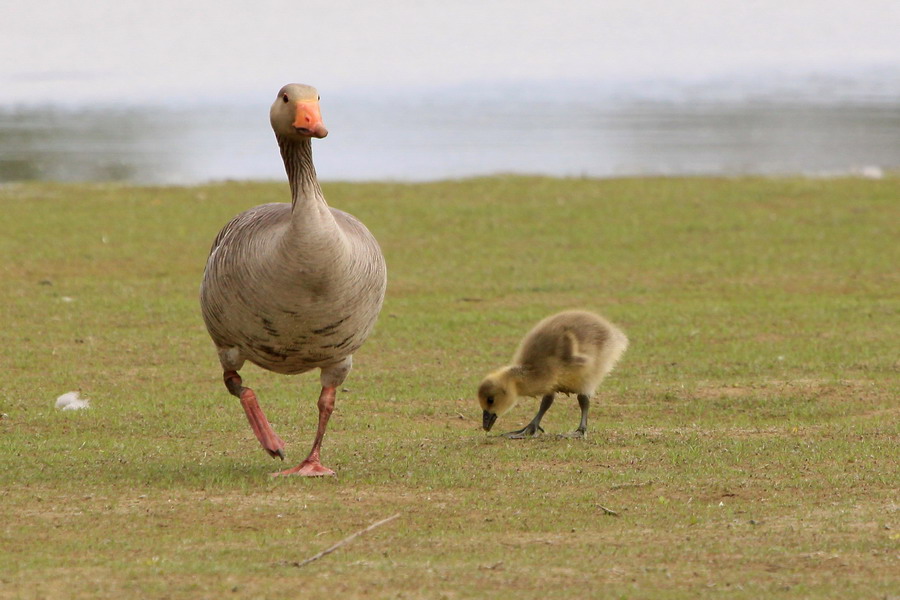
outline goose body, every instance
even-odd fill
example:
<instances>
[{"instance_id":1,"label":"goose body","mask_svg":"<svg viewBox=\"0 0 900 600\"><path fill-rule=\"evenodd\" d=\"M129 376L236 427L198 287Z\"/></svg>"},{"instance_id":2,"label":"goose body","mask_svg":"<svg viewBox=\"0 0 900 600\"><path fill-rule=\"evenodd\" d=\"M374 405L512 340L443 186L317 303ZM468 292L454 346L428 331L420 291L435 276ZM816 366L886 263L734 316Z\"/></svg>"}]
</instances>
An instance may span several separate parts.
<instances>
[{"instance_id":1,"label":"goose body","mask_svg":"<svg viewBox=\"0 0 900 600\"><path fill-rule=\"evenodd\" d=\"M581 410L581 423L572 436L585 436L589 402L601 382L614 367L628 346L628 339L620 329L599 315L587 311L571 310L548 317L538 323L522 340L510 364L487 375L478 388L478 399L483 412L483 429L490 430L497 418L515 406L520 396L542 396L540 409L532 421L523 429L505 434L509 437L532 437L541 433L540 421L552 404L557 393L576 394Z\"/></svg>"},{"instance_id":2,"label":"goose body","mask_svg":"<svg viewBox=\"0 0 900 600\"><path fill-rule=\"evenodd\" d=\"M349 214L330 208L335 226L322 240L330 243L307 246L311 236L304 237L293 229L291 206L284 203L273 203L255 207L235 217L217 236L209 257L201 291L201 306L210 336L231 367L237 371L236 356L276 373L297 374L317 368L326 368L351 356L364 342L376 320L384 293L384 263L374 238L362 224Z\"/></svg>"},{"instance_id":3,"label":"goose body","mask_svg":"<svg viewBox=\"0 0 900 600\"><path fill-rule=\"evenodd\" d=\"M375 237L354 216L328 206L317 181L311 153L311 138L327 135L320 116L316 89L293 83L281 88L269 114L291 186L291 203L270 203L253 207L234 218L215 236L199 292L203 317L219 356L227 389L240 400L252 428L266 452L283 458L283 444L266 419L251 388L244 387L238 372L246 360L278 374L297 374L320 368L322 389L319 399L319 425L311 453L301 465L280 474L324 475L334 473L321 465L319 454L324 432L334 404L336 391L352 368L352 357L369 335L380 311L386 288L386 266Z\"/></svg>"}]
</instances>

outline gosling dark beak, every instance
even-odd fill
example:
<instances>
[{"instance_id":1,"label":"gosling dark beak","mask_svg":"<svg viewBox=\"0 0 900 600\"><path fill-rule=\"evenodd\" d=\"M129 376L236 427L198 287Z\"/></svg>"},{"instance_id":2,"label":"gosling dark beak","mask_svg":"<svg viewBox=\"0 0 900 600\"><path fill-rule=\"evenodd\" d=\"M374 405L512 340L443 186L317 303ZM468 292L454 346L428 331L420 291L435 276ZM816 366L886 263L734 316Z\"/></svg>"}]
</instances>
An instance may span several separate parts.
<instances>
[{"instance_id":1,"label":"gosling dark beak","mask_svg":"<svg viewBox=\"0 0 900 600\"><path fill-rule=\"evenodd\" d=\"M488 412L486 409L483 413L483 429L486 431L490 431L493 425L497 418L497 414Z\"/></svg>"}]
</instances>

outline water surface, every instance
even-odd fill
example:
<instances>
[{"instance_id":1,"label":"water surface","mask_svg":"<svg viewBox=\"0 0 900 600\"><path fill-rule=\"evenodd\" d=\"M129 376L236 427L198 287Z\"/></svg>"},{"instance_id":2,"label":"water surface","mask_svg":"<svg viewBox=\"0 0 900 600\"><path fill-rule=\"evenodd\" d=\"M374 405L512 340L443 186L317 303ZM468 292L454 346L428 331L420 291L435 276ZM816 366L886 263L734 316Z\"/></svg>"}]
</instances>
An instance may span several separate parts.
<instances>
[{"instance_id":1,"label":"water surface","mask_svg":"<svg viewBox=\"0 0 900 600\"><path fill-rule=\"evenodd\" d=\"M808 85L803 89L761 94L665 93L619 95L594 89L572 90L553 99L502 88L477 94L424 92L406 97L373 100L358 94L335 94L322 100L323 116L331 135L313 143L317 170L323 180L388 180L419 181L502 173L519 173L570 176L797 174L826 175L900 169L900 99L890 93L859 95L820 94ZM55 108L29 106L0 108L0 180L109 181L158 184L190 184L229 179L283 179L282 163L268 122L268 104L253 105L89 107Z\"/></svg>"}]
</instances>

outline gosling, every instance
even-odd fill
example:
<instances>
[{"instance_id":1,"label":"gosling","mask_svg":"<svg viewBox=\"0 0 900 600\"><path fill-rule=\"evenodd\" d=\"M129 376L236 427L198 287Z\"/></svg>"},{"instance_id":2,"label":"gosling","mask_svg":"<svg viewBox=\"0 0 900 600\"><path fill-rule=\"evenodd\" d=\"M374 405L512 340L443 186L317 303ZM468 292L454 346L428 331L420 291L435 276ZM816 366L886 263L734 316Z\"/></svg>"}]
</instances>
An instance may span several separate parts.
<instances>
[{"instance_id":1,"label":"gosling","mask_svg":"<svg viewBox=\"0 0 900 600\"><path fill-rule=\"evenodd\" d=\"M483 412L483 429L489 432L497 418L514 407L520 396L542 397L539 409L532 421L522 429L504 434L508 438L537 437L543 430L540 425L541 420L552 404L556 393L576 394L581 413L580 424L574 432L563 437L585 437L590 399L601 382L614 367L628 346L628 339L620 329L599 315L582 310L570 310L548 317L541 321L525 336L513 358L513 363L487 375L478 389L478 399Z\"/></svg>"}]
</instances>

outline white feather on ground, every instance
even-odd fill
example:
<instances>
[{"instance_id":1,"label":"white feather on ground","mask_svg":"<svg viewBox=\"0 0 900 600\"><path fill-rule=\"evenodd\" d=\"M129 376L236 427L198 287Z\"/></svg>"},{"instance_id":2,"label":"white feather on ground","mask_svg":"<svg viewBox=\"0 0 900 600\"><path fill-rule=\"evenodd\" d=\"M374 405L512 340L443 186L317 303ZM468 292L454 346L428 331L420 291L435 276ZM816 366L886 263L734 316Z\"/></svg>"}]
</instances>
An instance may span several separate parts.
<instances>
[{"instance_id":1,"label":"white feather on ground","mask_svg":"<svg viewBox=\"0 0 900 600\"><path fill-rule=\"evenodd\" d=\"M57 409L64 410L78 410L90 408L89 399L80 397L80 393L76 391L72 392L68 392L58 397L55 405Z\"/></svg>"}]
</instances>

